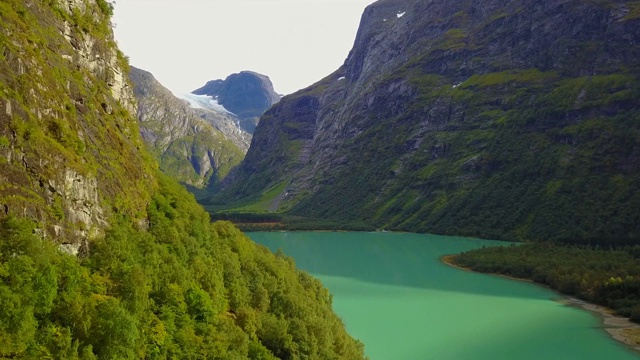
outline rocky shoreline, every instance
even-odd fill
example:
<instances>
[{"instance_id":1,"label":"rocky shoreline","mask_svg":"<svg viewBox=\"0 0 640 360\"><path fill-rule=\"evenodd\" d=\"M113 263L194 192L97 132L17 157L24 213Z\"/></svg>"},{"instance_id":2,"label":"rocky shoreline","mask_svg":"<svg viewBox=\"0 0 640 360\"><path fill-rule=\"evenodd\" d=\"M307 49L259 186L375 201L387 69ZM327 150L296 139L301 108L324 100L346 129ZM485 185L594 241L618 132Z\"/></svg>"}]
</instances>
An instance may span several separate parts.
<instances>
[{"instance_id":1,"label":"rocky shoreline","mask_svg":"<svg viewBox=\"0 0 640 360\"><path fill-rule=\"evenodd\" d=\"M612 310L602 306L586 302L582 300L574 298L565 298L558 301L570 306L575 306L593 313L601 317L603 321L602 328L610 334L612 338L626 345L636 351L640 352L640 324L632 322L626 318L614 315Z\"/></svg>"}]
</instances>

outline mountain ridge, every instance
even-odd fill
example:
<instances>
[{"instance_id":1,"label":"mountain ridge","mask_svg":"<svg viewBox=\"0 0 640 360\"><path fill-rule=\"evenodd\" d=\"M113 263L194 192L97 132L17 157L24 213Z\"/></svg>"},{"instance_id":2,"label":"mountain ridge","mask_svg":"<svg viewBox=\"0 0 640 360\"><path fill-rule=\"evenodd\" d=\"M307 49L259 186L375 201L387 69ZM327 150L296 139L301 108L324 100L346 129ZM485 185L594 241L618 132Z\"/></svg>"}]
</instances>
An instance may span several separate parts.
<instances>
[{"instance_id":1,"label":"mountain ridge","mask_svg":"<svg viewBox=\"0 0 640 360\"><path fill-rule=\"evenodd\" d=\"M640 188L640 150L637 146L639 109L635 100L640 93L638 64L634 61L640 54L639 16L632 1L550 1L542 3L526 0L452 3L446 2L380 1L368 6L363 15L354 46L343 66L320 82L286 97L266 112L255 132L249 152L235 174L237 181L224 193L207 201L211 204L229 204L264 200L271 189L283 189L271 198L278 212L313 218L363 220L382 229L439 233L511 240L556 240L570 242L640 243L637 214L640 204L636 190Z\"/></svg>"},{"instance_id":2,"label":"mountain ridge","mask_svg":"<svg viewBox=\"0 0 640 360\"><path fill-rule=\"evenodd\" d=\"M137 117L140 123L140 130L143 138L157 158L163 172L188 185L198 188L212 188L226 176L228 172L240 162L246 149L243 134L226 115L210 112L203 109L194 109L181 99L177 98L157 81L151 73L131 66L129 75L134 85L134 94L138 101Z\"/></svg>"}]
</instances>

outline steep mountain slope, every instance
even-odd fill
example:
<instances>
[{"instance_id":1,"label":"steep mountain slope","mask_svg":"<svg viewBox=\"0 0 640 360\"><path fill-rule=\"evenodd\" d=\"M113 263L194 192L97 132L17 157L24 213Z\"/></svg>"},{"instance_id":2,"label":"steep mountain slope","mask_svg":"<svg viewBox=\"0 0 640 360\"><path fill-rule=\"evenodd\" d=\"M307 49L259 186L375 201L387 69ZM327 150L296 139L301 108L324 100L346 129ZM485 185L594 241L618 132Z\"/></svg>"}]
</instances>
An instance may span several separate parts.
<instances>
[{"instance_id":1,"label":"steep mountain slope","mask_svg":"<svg viewBox=\"0 0 640 360\"><path fill-rule=\"evenodd\" d=\"M134 86L134 94L138 101L137 113L143 138L157 159L163 172L186 184L199 188L211 187L224 178L231 168L239 164L244 155L241 140L228 137L198 115L197 109L193 109L184 101L177 98L167 89L162 86L149 72L132 67L129 76Z\"/></svg>"},{"instance_id":2,"label":"steep mountain slope","mask_svg":"<svg viewBox=\"0 0 640 360\"><path fill-rule=\"evenodd\" d=\"M484 238L550 240L580 242L640 243L640 62L640 7L633 1L534 0L488 1L434 1L380 0L365 10L354 46L343 66L325 79L280 101L262 117L245 159L236 175L237 182L224 194L210 203L265 200L268 194L279 211L316 218L364 220L379 228L477 236Z\"/></svg>"},{"instance_id":3,"label":"steep mountain slope","mask_svg":"<svg viewBox=\"0 0 640 360\"><path fill-rule=\"evenodd\" d=\"M192 94L210 96L216 99L218 103L239 117L242 128L251 133L253 132L260 116L270 107L279 101L281 96L276 93L270 80L267 76L249 71L242 71L242 72L230 75L224 80L213 80L208 82L202 87L193 91Z\"/></svg>"},{"instance_id":4,"label":"steep mountain slope","mask_svg":"<svg viewBox=\"0 0 640 360\"><path fill-rule=\"evenodd\" d=\"M72 1L43 5L37 1L3 1L0 5L3 26L0 31L0 155L0 207L4 216L11 214L32 218L42 225L41 234L66 242L70 251L77 252L86 240L98 236L114 213L128 214L141 220L155 185L149 175L154 167L149 156L140 150L145 147L139 136L136 121L129 114L135 111L133 94L126 78L127 63L115 46L106 13L111 10L105 1L92 2Z\"/></svg>"},{"instance_id":5,"label":"steep mountain slope","mask_svg":"<svg viewBox=\"0 0 640 360\"><path fill-rule=\"evenodd\" d=\"M126 78L128 63L116 47L110 26L111 5L103 0L3 0L0 4L0 244L0 359L363 359L362 345L347 335L339 318L331 310L331 296L318 280L296 269L292 260L253 243L229 223L211 223L208 215L176 181L159 173L140 136L131 87Z\"/></svg>"}]
</instances>

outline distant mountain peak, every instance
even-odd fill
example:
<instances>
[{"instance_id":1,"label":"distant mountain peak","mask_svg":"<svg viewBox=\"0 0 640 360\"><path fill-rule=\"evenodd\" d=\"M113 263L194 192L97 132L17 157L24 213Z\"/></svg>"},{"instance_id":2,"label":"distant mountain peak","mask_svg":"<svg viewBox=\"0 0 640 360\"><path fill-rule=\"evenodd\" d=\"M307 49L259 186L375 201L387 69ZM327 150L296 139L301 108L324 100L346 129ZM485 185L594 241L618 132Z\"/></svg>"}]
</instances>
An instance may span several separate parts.
<instances>
[{"instance_id":1,"label":"distant mountain peak","mask_svg":"<svg viewBox=\"0 0 640 360\"><path fill-rule=\"evenodd\" d=\"M221 89L224 82L224 80L218 79L217 80L213 80L209 81L202 87L191 92L192 94L196 95L217 96L215 95L210 95L213 94L217 94L220 90Z\"/></svg>"},{"instance_id":2,"label":"distant mountain peak","mask_svg":"<svg viewBox=\"0 0 640 360\"><path fill-rule=\"evenodd\" d=\"M218 103L231 112L244 119L260 117L265 111L280 100L281 96L275 92L273 85L268 76L251 71L244 70L239 73L230 74L225 80L218 79L209 81L202 87L193 91L192 94L199 95L206 95L217 99Z\"/></svg>"}]
</instances>

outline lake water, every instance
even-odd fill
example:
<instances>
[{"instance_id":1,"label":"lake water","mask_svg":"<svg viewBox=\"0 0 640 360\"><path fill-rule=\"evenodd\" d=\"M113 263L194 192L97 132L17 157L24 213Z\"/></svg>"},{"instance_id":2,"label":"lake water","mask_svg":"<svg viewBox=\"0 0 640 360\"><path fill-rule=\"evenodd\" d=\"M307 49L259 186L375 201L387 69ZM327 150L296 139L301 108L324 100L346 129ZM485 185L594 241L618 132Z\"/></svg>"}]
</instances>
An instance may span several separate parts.
<instances>
[{"instance_id":1,"label":"lake water","mask_svg":"<svg viewBox=\"0 0 640 360\"><path fill-rule=\"evenodd\" d=\"M341 316L350 334L362 341L371 360L453 359L457 360L582 359L614 360L621 359L640 359L638 355L610 338L600 327L601 319L589 313L554 301L560 295L539 286L489 275L462 271L440 263L440 257L487 245L505 244L491 241L417 234L325 232L254 232L247 235L274 251L279 248L295 259L297 266L319 278L333 295L334 310Z\"/></svg>"}]
</instances>

